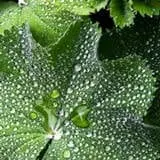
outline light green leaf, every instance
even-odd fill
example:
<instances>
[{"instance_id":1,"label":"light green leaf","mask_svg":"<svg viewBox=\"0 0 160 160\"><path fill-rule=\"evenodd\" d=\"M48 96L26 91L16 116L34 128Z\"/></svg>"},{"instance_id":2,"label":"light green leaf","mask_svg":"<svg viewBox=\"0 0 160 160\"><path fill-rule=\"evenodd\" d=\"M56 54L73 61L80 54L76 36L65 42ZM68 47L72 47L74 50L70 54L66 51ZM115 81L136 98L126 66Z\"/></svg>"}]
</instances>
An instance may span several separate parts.
<instances>
[{"instance_id":1,"label":"light green leaf","mask_svg":"<svg viewBox=\"0 0 160 160\"><path fill-rule=\"evenodd\" d=\"M97 38L95 30L89 23L88 25L77 23L77 26L75 23L75 33L70 31L72 38L68 39L70 45L68 49L72 49L68 52L59 48L61 45L57 44L55 47L55 53L50 54L34 41L29 30L29 26L25 25L19 29L14 28L10 31L5 31L3 36L0 37L0 48L2 53L7 59L6 67L13 71L6 76L1 75L0 91L0 97L1 101L0 105L1 117L0 121L1 131L0 133L1 137L0 142L2 143L0 152L4 160L8 155L12 159L26 159L24 158L35 159L38 155L42 148L46 145L47 139L49 140L52 134L52 130L55 124L57 111L54 113L54 106L58 105L58 109L62 107L62 103L66 95L68 80L73 72L77 57L80 56L81 62L85 62L86 56L90 53L89 57L91 57L93 51L96 47ZM56 97L56 101L52 95L54 90L58 91L60 96ZM54 61L60 62L65 55L64 63L55 66ZM57 54L59 56L53 61L50 61L54 58L53 54ZM85 48L81 47L81 51L78 46L85 44ZM82 52L87 48L89 52ZM7 146L8 143L13 145ZM12 74L16 71L16 75ZM36 109L38 105L40 109ZM89 44L90 41L94 41L90 44ZM73 59L70 61L71 56ZM4 140L8 137L7 141ZM36 148L33 153L34 147ZM83 38L85 34L86 38ZM90 64L86 62L87 65Z\"/></svg>"},{"instance_id":2,"label":"light green leaf","mask_svg":"<svg viewBox=\"0 0 160 160\"><path fill-rule=\"evenodd\" d=\"M80 17L76 15L88 15L92 11L94 12L96 8L99 9L106 6L105 5L108 3L104 0L94 0L82 1L76 0L72 1L68 0L62 1L57 0L52 1L46 0L28 0L28 5L22 8L19 7L14 5L3 11L2 9L0 12L0 33L3 33L5 29L10 29L12 26L21 25L25 22L29 22L33 36L41 45L45 46L58 41L65 33L73 22L74 24L79 18Z\"/></svg>"},{"instance_id":3,"label":"light green leaf","mask_svg":"<svg viewBox=\"0 0 160 160\"><path fill-rule=\"evenodd\" d=\"M129 0L111 0L110 6L110 10L111 16L112 16L114 20L116 25L122 28L125 26L128 26L132 24L133 22L134 17L134 13L132 7L132 2L131 0L127 1Z\"/></svg>"},{"instance_id":4,"label":"light green leaf","mask_svg":"<svg viewBox=\"0 0 160 160\"><path fill-rule=\"evenodd\" d=\"M107 4L108 0L73 0L75 1L71 0L64 0L62 1L58 0L54 0L56 1L52 3L54 3L61 8L61 7L66 10L70 11L76 14L83 15L87 15L91 12L93 12L97 9L98 10L105 7Z\"/></svg>"}]
</instances>

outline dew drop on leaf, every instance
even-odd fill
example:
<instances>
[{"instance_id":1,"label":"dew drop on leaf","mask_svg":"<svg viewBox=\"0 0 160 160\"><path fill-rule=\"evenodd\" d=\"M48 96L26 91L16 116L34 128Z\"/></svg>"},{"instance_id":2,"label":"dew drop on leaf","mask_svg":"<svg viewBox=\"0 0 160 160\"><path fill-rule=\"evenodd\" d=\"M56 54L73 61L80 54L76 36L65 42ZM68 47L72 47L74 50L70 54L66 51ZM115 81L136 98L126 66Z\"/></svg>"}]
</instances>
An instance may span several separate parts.
<instances>
[{"instance_id":1,"label":"dew drop on leaf","mask_svg":"<svg viewBox=\"0 0 160 160\"><path fill-rule=\"evenodd\" d=\"M81 65L77 64L76 66L75 64L75 72L79 72L81 69Z\"/></svg>"},{"instance_id":2,"label":"dew drop on leaf","mask_svg":"<svg viewBox=\"0 0 160 160\"><path fill-rule=\"evenodd\" d=\"M64 158L70 158L71 155L69 150L65 150L63 154Z\"/></svg>"},{"instance_id":3,"label":"dew drop on leaf","mask_svg":"<svg viewBox=\"0 0 160 160\"><path fill-rule=\"evenodd\" d=\"M35 112L30 112L29 116L31 120L35 120L37 117L37 113Z\"/></svg>"},{"instance_id":4,"label":"dew drop on leaf","mask_svg":"<svg viewBox=\"0 0 160 160\"><path fill-rule=\"evenodd\" d=\"M133 160L134 159L133 156L129 156L129 160Z\"/></svg>"},{"instance_id":5,"label":"dew drop on leaf","mask_svg":"<svg viewBox=\"0 0 160 160\"><path fill-rule=\"evenodd\" d=\"M60 92L57 90L53 90L51 94L51 97L54 99L58 98L60 96Z\"/></svg>"},{"instance_id":6,"label":"dew drop on leaf","mask_svg":"<svg viewBox=\"0 0 160 160\"><path fill-rule=\"evenodd\" d=\"M108 146L107 145L106 150L107 152L111 150L112 149Z\"/></svg>"},{"instance_id":7,"label":"dew drop on leaf","mask_svg":"<svg viewBox=\"0 0 160 160\"><path fill-rule=\"evenodd\" d=\"M73 123L74 124L78 127L85 128L89 126L89 121L87 119L88 115L90 111L90 108L86 105L81 105L77 107L76 107L71 114L71 119Z\"/></svg>"},{"instance_id":8,"label":"dew drop on leaf","mask_svg":"<svg viewBox=\"0 0 160 160\"><path fill-rule=\"evenodd\" d=\"M53 105L54 108L57 108L58 107L58 103L54 102Z\"/></svg>"},{"instance_id":9,"label":"dew drop on leaf","mask_svg":"<svg viewBox=\"0 0 160 160\"><path fill-rule=\"evenodd\" d=\"M68 147L73 148L74 148L74 143L75 142L71 141L68 143Z\"/></svg>"}]
</instances>

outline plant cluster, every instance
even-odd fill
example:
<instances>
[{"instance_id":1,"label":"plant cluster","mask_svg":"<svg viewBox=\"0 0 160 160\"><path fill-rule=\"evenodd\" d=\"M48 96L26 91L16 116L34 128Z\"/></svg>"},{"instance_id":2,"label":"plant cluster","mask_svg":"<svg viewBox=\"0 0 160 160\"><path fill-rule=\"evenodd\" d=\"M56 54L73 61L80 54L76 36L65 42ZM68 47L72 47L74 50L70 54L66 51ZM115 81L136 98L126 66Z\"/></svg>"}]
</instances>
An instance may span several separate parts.
<instances>
[{"instance_id":1,"label":"plant cluster","mask_svg":"<svg viewBox=\"0 0 160 160\"><path fill-rule=\"evenodd\" d=\"M0 126L0 160L95 160L160 160L160 100L159 102L160 92L159 82L160 78L160 20L159 16L160 10L160 0L28 0L26 6L19 6L15 3L11 2L1 2L0 9ZM97 24L92 23L94 19L102 10L106 10L106 29L103 36ZM93 14L96 10L97 14Z\"/></svg>"}]
</instances>

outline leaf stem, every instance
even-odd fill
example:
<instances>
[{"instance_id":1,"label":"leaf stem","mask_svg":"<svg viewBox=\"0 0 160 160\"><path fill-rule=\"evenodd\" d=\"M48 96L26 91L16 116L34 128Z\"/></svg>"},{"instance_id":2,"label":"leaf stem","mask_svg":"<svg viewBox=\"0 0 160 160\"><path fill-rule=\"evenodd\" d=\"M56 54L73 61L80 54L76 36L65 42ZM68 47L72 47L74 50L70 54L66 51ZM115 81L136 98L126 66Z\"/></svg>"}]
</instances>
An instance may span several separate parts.
<instances>
[{"instance_id":1,"label":"leaf stem","mask_svg":"<svg viewBox=\"0 0 160 160\"><path fill-rule=\"evenodd\" d=\"M48 149L52 142L52 139L50 139L45 146L40 152L36 159L37 160L43 160L44 157Z\"/></svg>"}]
</instances>

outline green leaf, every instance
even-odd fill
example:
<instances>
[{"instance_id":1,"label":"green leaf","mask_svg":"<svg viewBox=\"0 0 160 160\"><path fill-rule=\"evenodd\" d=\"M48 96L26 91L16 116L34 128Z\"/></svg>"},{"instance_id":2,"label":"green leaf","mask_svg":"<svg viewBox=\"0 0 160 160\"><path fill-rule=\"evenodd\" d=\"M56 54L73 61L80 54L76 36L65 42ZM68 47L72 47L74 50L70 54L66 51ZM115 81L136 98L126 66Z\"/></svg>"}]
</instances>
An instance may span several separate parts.
<instances>
[{"instance_id":1,"label":"green leaf","mask_svg":"<svg viewBox=\"0 0 160 160\"><path fill-rule=\"evenodd\" d=\"M105 7L107 4L108 0L86 0L88 1L84 0L73 0L75 1L65 0L64 1L54 0L56 1L52 3L54 3L61 8L61 7L66 10L70 11L76 14L83 15L87 15L91 12L93 12L97 9L98 10Z\"/></svg>"},{"instance_id":2,"label":"green leaf","mask_svg":"<svg viewBox=\"0 0 160 160\"><path fill-rule=\"evenodd\" d=\"M28 2L28 5L23 8L14 5L4 11L0 11L0 33L2 33L3 35L4 30L9 29L13 26L21 26L23 23L28 22L31 28L32 33L34 38L42 45L44 46L57 42L60 37L63 36L68 29L72 23L75 23L79 17L67 11L63 11L59 8L55 7L54 4L50 4L49 2L37 1L36 2L32 0Z\"/></svg>"},{"instance_id":3,"label":"green leaf","mask_svg":"<svg viewBox=\"0 0 160 160\"><path fill-rule=\"evenodd\" d=\"M154 95L154 99L152 103L152 107L149 109L149 113L145 119L146 122L155 125L160 126L160 112L159 105L160 107L159 98L160 94L159 90L160 68L160 48L159 44L160 38L159 30L160 30L159 24L160 22L159 17L149 18L150 17L143 18L139 16L139 17L136 18L135 24L133 27L124 29L122 30L114 30L113 32L107 33L103 37L100 42L99 52L100 54L100 59L106 58L109 59L115 59L129 55L139 55L143 57L143 59L147 59L147 63L153 71L153 74L157 79L156 87L158 88L157 92Z\"/></svg>"},{"instance_id":4,"label":"green leaf","mask_svg":"<svg viewBox=\"0 0 160 160\"><path fill-rule=\"evenodd\" d=\"M84 61L85 57L77 52L78 50L82 53L85 48L92 49L84 54L92 53L93 48L96 48L95 44L97 39L94 28L90 28L90 24L87 25L78 23L78 27L75 23L75 30L78 30L75 35L70 31L74 36L70 39L71 43L72 54L66 51L66 58L63 66L63 63L55 67L52 61L53 57L44 49L34 41L29 30L29 25L24 25L21 29L14 28L10 31L5 31L3 36L0 37L0 46L2 54L6 56L8 60L6 64L11 71L19 73L14 76L11 72L8 76L3 78L3 75L1 75L2 80L0 86L1 90L0 94L1 99L0 108L2 114L0 119L1 125L1 131L0 133L1 137L0 141L3 143L0 151L3 159L7 158L7 155L13 159L25 159L26 157L31 159L35 159L38 155L41 150L45 145L47 141L52 134L51 130L54 127L56 118L55 119L53 114L51 110L55 103L58 104L58 108L61 108L62 103L63 99L66 94L68 79L70 75L73 70L70 71L68 77L67 74L71 66L74 70L75 57L76 59L79 54ZM43 97L45 97L49 94L55 90L59 91L60 95L60 104L57 98L51 106ZM60 61L63 55L64 49L57 51L54 54L60 55L57 57L57 61ZM91 44L86 46L84 49L82 46L80 51L79 49L79 43L85 44L92 41L94 41ZM70 60L70 55L73 55L73 58L68 68L67 60ZM42 107L37 110L36 106L40 104L39 101L42 101ZM32 152L32 148L34 151L33 144L36 149L34 153ZM9 148L7 145L8 141L11 144ZM54 47L58 50L58 44ZM59 69L64 69L65 66L65 70L59 71ZM86 35L86 39L81 39L85 37L83 36ZM50 99L53 99L53 96L51 95ZM52 135L56 134L54 131ZM8 137L7 141L4 140ZM22 138L19 137L19 133ZM25 132L26 136L24 137Z\"/></svg>"},{"instance_id":5,"label":"green leaf","mask_svg":"<svg viewBox=\"0 0 160 160\"><path fill-rule=\"evenodd\" d=\"M133 56L128 56L130 57L126 57L123 59L119 59L115 61L110 61L105 64L105 68L107 68L109 76L107 75L106 75L110 81L109 85L113 86L112 87L112 92L114 89L113 96L110 92L112 101L117 101L117 105L114 105L114 108L119 108L119 103L120 105L121 103L120 108L124 107L124 109L126 108L132 112L130 113L135 113L141 117L146 114L147 110L151 104L151 102L153 99L153 92L154 94L156 87L155 89L154 83L155 85L156 79L152 77L151 78L152 72L149 68L150 67L146 67L146 61L142 60L142 58L141 57ZM105 82L104 85L106 85ZM146 84L143 83L145 82Z\"/></svg>"},{"instance_id":6,"label":"green leaf","mask_svg":"<svg viewBox=\"0 0 160 160\"><path fill-rule=\"evenodd\" d=\"M145 15L153 16L154 15L159 15L160 11L160 1L158 0L133 0L133 6L135 9L136 10L142 15L144 16Z\"/></svg>"},{"instance_id":7,"label":"green leaf","mask_svg":"<svg viewBox=\"0 0 160 160\"><path fill-rule=\"evenodd\" d=\"M52 45L47 49L36 43L31 34L27 23L20 28L15 27L10 31L5 31L3 36L0 37L0 47L1 51L7 58L7 62L6 66L12 71L6 76L1 75L0 88L0 142L1 146L0 151L0 157L3 159L29 159L34 160L38 157L50 140L52 140L51 144L44 155L44 159L48 160L58 159L56 160L67 159L73 160L76 159L100 160L106 157L110 159L132 159L132 157L136 159L154 159L159 158L159 149L158 130L145 126L141 118L144 115L152 100L155 89L155 80L152 75L152 71L146 65L146 61L142 60L140 56L129 56L124 58L111 61L100 61L97 56L97 46L99 38L99 34L96 29L97 27L93 25L87 20L83 20L71 25L69 30L65 34L56 44ZM76 124L72 116L80 105L90 110L83 112L83 120L87 120L90 125L85 128L79 127L83 121L77 121L78 116L76 116Z\"/></svg>"},{"instance_id":8,"label":"green leaf","mask_svg":"<svg viewBox=\"0 0 160 160\"><path fill-rule=\"evenodd\" d=\"M0 45L1 51L7 58L6 68L13 72L8 72L7 76L0 75L1 80L0 85L0 110L1 114L0 123L0 141L1 145L0 152L0 157L3 159L24 159L28 158L31 159L35 159L44 145L47 141L45 133L41 123L43 118L38 116L37 120L32 118L31 113L33 113L34 109L33 107L36 99L41 95L41 92L37 85L40 80L37 72L36 72L38 65L32 65L35 58L37 51L41 54L41 50L36 47L36 43L32 40L28 25L24 25L21 29L16 29L14 28L10 31L5 31L5 35L0 37ZM15 72L17 73L16 75L12 74Z\"/></svg>"},{"instance_id":9,"label":"green leaf","mask_svg":"<svg viewBox=\"0 0 160 160\"><path fill-rule=\"evenodd\" d=\"M125 26L128 26L132 24L133 22L134 17L134 13L132 7L132 1L128 0L130 1L126 0L111 0L110 6L110 10L111 16L112 16L114 20L116 25L122 28Z\"/></svg>"},{"instance_id":10,"label":"green leaf","mask_svg":"<svg viewBox=\"0 0 160 160\"><path fill-rule=\"evenodd\" d=\"M98 159L100 160L106 157L110 159L130 159L137 158L144 159L145 156L148 159L153 159L159 157L159 152L156 144L159 144L159 140L157 138L159 131L155 129L149 127L147 128L143 123L141 118L139 118L135 112L135 110L139 110L138 107L142 109L146 102L138 103L137 102L138 97L134 98L134 96L138 94L133 95L133 96L132 103L124 102L125 89L128 94L132 93L132 89L134 89L134 85L129 87L121 85L124 84L131 84L127 81L131 80L137 82L141 81L141 84L143 84L143 78L153 80L151 72L147 68L146 72L148 72L150 76L147 78L140 75L140 79L134 79L137 75L135 71L137 72L135 68L133 69L134 64L138 64L145 69L144 61L141 62L139 58L133 57L135 58L129 57L126 58L106 63L103 78L100 76L100 81L98 82L97 89L94 90L90 99L91 103L90 102L91 110L88 116L88 121L90 122L90 126L84 129L76 126L74 122L66 120L63 127L64 132L62 137L60 141L55 141L51 144L50 148L45 157L46 160L57 159L81 159L81 158L90 160L93 159ZM122 75L118 80L124 83L119 84L119 91L117 94L117 88L114 88L115 82L111 81L115 79L119 71ZM128 79L122 78L126 73L129 68L133 74L127 73L131 76ZM121 63L122 68L117 71L118 67ZM133 107L130 111L128 104ZM129 67L126 62L131 65ZM128 98L132 97L130 94ZM154 80L152 85L154 86ZM149 83L147 83L146 86L147 87ZM108 87L107 84L111 84ZM138 106L136 109L136 104ZM100 67L102 67L99 63ZM148 99L146 96L146 100ZM139 71L141 73L140 69Z\"/></svg>"},{"instance_id":11,"label":"green leaf","mask_svg":"<svg viewBox=\"0 0 160 160\"><path fill-rule=\"evenodd\" d=\"M159 51L160 51L159 42L160 37L159 30L159 25L160 21L159 17L150 18L148 17L144 18L139 16L135 19L135 25L129 28L127 28L120 30L117 29L105 34L100 41L99 51L100 55L100 59L106 59L104 58L111 59L115 59L123 57L130 55L139 55L143 57L143 59L147 59L148 63L153 71L157 78L159 78L160 74L159 72L160 68L160 63L159 58L160 60Z\"/></svg>"},{"instance_id":12,"label":"green leaf","mask_svg":"<svg viewBox=\"0 0 160 160\"><path fill-rule=\"evenodd\" d=\"M21 25L26 21L30 24L32 33L34 38L43 46L46 46L52 43L56 43L65 33L73 22L74 24L79 18L80 17L76 15L89 15L90 11L95 11L96 8L99 9L106 6L105 5L108 3L104 0L97 0L79 1L80 0L72 1L67 0L63 1L58 1L60 0L52 1L45 0L43 1L39 0L35 1L33 0L29 0L28 5L22 8L19 7L14 5L3 11L2 9L0 12L0 33L4 33L4 30L9 29L13 26L17 25Z\"/></svg>"}]
</instances>

